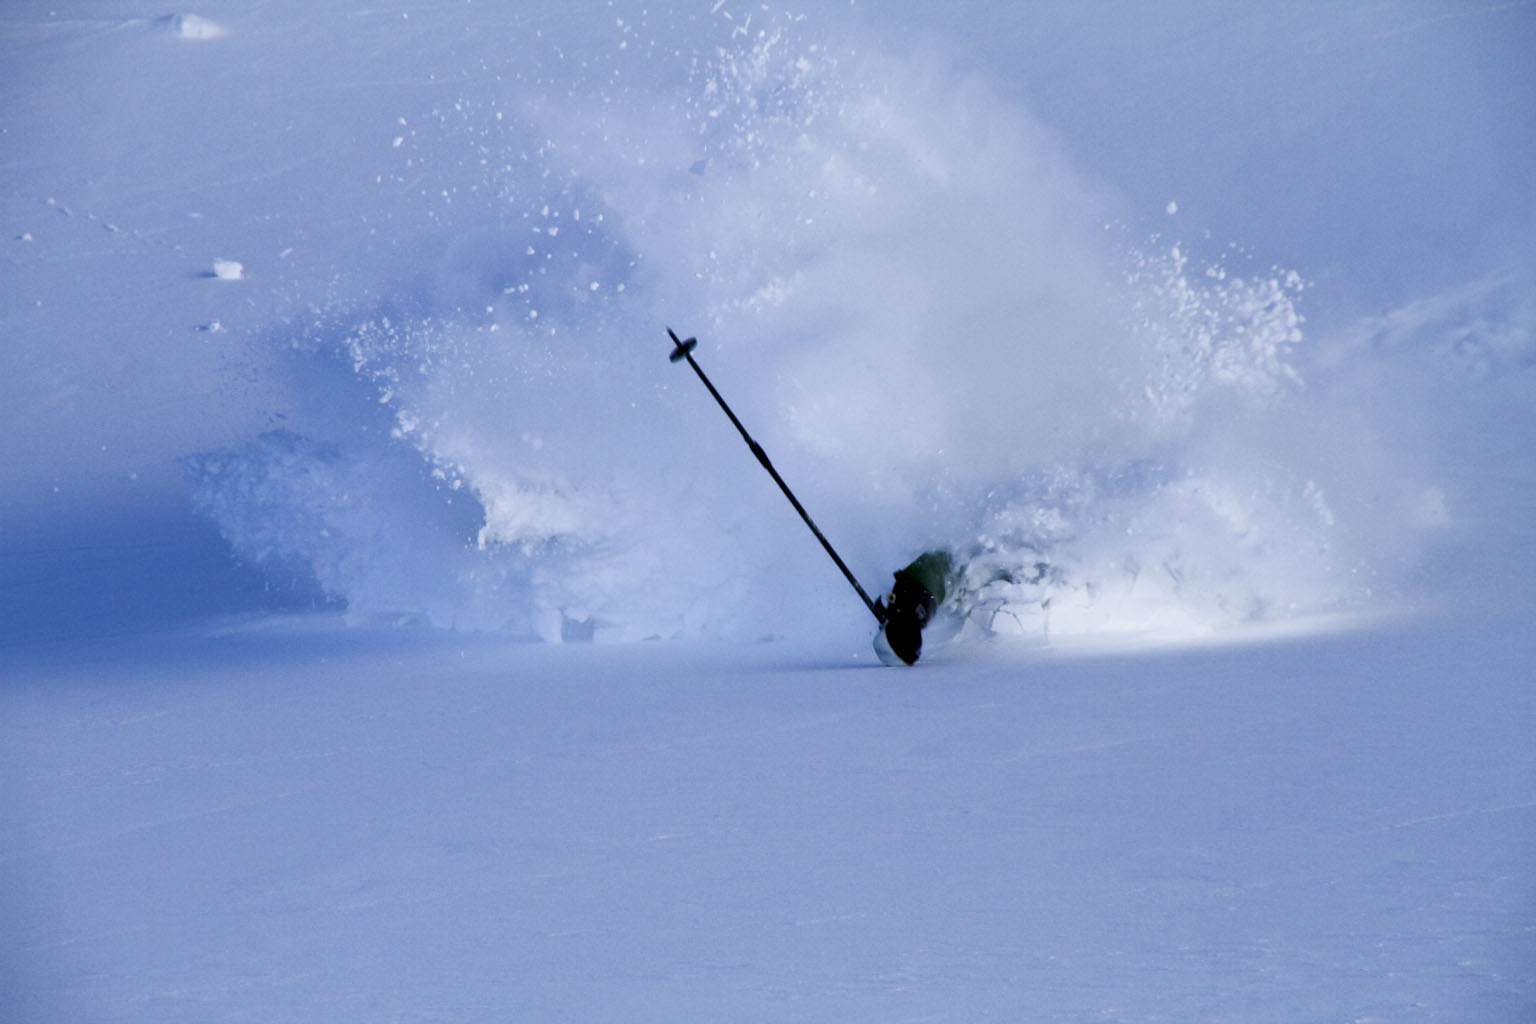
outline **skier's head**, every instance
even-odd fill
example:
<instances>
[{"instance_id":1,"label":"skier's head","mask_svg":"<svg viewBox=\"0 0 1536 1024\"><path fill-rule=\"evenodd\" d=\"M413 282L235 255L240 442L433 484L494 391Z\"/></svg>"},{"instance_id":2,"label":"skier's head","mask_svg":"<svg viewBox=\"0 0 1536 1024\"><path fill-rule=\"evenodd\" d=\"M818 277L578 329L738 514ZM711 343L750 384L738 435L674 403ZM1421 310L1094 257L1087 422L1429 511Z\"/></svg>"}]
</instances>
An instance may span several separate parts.
<instances>
[{"instance_id":1,"label":"skier's head","mask_svg":"<svg viewBox=\"0 0 1536 1024\"><path fill-rule=\"evenodd\" d=\"M908 665L915 664L919 657L921 650L922 633L921 628L912 617L904 617L889 620L885 627L885 637L893 652Z\"/></svg>"}]
</instances>

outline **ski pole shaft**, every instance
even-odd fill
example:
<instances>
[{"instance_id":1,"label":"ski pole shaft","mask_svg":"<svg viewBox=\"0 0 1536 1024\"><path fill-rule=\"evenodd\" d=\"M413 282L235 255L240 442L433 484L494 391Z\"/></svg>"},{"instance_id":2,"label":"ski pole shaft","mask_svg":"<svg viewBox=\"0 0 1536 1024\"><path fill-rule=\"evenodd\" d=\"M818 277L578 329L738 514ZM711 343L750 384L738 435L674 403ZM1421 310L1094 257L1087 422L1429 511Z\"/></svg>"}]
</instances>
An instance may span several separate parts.
<instances>
[{"instance_id":1,"label":"ski pole shaft","mask_svg":"<svg viewBox=\"0 0 1536 1024\"><path fill-rule=\"evenodd\" d=\"M670 358L672 362L687 361L743 438L761 466L768 472L805 523L873 615L883 625L886 618L881 605L871 599L774 467L763 449L751 436L693 357L692 352L697 344L697 338L681 339L668 327L668 333L675 346Z\"/></svg>"}]
</instances>

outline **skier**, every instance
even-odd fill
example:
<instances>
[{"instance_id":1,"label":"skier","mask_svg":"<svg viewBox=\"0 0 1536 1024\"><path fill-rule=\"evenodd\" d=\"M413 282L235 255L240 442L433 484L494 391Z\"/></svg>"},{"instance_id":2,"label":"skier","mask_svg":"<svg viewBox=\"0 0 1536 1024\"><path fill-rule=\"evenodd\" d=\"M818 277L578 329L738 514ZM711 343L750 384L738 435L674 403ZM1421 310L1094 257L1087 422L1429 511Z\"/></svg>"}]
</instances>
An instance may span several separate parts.
<instances>
[{"instance_id":1,"label":"skier","mask_svg":"<svg viewBox=\"0 0 1536 1024\"><path fill-rule=\"evenodd\" d=\"M904 568L895 572L893 589L885 601L883 635L892 653L907 665L915 664L920 656L923 632L947 594L954 569L953 556L946 550L931 550L922 554Z\"/></svg>"}]
</instances>

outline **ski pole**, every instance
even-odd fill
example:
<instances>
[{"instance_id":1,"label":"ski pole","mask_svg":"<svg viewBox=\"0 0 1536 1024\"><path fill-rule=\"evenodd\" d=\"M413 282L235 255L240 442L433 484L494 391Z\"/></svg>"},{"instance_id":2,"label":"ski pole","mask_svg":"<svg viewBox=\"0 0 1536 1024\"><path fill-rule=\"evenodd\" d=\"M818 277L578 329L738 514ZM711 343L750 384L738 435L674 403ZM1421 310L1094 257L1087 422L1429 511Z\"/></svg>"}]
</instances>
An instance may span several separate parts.
<instances>
[{"instance_id":1,"label":"ski pole","mask_svg":"<svg viewBox=\"0 0 1536 1024\"><path fill-rule=\"evenodd\" d=\"M871 599L773 466L764 450L751 436L695 360L692 353L697 344L697 338L681 339L668 327L668 334L676 346L670 355L670 361L675 363L685 359L693 369L741 435L760 464L770 475L839 569L880 624L885 625L886 617L883 605Z\"/></svg>"}]
</instances>

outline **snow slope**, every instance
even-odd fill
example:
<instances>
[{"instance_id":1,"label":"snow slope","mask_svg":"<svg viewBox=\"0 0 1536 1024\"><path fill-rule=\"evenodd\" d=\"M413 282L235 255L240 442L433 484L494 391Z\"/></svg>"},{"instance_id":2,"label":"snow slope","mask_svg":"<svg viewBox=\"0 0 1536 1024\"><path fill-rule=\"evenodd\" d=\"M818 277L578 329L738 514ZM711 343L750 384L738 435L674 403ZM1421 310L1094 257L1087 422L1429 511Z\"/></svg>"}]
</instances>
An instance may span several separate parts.
<instances>
[{"instance_id":1,"label":"snow slope","mask_svg":"<svg viewBox=\"0 0 1536 1024\"><path fill-rule=\"evenodd\" d=\"M1530 650L1528 623L1394 629L1286 644L1085 659L959 647L918 671L881 670L861 647L671 644L551 647L417 631L344 632L294 625L93 645L65 657L42 653L11 675L0 700L0 765L6 777L2 1002L7 1020L155 1021L606 1020L1527 1021L1536 1009L1531 860L1536 798L1530 743L1536 700L1515 647Z\"/></svg>"},{"instance_id":2,"label":"snow slope","mask_svg":"<svg viewBox=\"0 0 1536 1024\"><path fill-rule=\"evenodd\" d=\"M905 1019L1523 1021L1536 1017L1530 608L1536 605L1536 271L1532 259L1536 4L1401 0L1369 5L861 3L211 3L180 13L105 0L14 2L0 17L0 1020ZM960 636L912 672L875 671L866 615L689 373L665 362L666 326L700 337L699 358L867 587L935 543L968 556Z\"/></svg>"}]
</instances>

